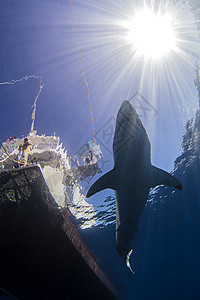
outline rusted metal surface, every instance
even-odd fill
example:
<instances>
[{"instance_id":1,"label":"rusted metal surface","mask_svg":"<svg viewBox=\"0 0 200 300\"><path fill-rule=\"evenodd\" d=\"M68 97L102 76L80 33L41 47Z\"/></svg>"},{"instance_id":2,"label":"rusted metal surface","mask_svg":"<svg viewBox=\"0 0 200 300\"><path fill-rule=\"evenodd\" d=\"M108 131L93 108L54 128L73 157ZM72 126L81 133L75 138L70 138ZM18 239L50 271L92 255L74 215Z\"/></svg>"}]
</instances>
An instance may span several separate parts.
<instances>
[{"instance_id":1,"label":"rusted metal surface","mask_svg":"<svg viewBox=\"0 0 200 300\"><path fill-rule=\"evenodd\" d=\"M116 297L116 299L118 294L117 291L111 283L103 272L87 247L85 243L78 233L75 227L71 221L68 216L68 209L66 209L63 213L64 218L64 222L62 226L65 232L76 248L80 254L84 259L88 265L103 283Z\"/></svg>"}]
</instances>

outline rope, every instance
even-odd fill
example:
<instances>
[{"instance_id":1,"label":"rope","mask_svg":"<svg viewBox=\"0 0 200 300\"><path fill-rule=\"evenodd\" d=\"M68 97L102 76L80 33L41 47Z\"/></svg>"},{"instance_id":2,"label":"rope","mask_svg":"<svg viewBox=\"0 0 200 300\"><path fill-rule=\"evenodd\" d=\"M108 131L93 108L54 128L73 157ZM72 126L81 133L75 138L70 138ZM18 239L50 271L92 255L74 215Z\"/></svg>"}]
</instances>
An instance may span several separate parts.
<instances>
[{"instance_id":1,"label":"rope","mask_svg":"<svg viewBox=\"0 0 200 300\"><path fill-rule=\"evenodd\" d=\"M75 20L71 4L71 0L69 0L70 8L72 16L73 23L75 32L75 34L78 46L80 58L80 61L82 73L84 78L87 89L89 104L91 117L92 121L93 135L95 146L96 144L95 130L94 123L93 114L92 110L90 94L89 87L86 77L85 73L84 72L82 61L82 56L81 49L77 33L76 27Z\"/></svg>"},{"instance_id":2,"label":"rope","mask_svg":"<svg viewBox=\"0 0 200 300\"><path fill-rule=\"evenodd\" d=\"M35 75L27 75L23 77L23 78L10 81L9 83L9 81L3 82L0 83L0 85L13 85L18 82L21 82L25 80L25 81L29 79L30 78L40 79L42 77Z\"/></svg>"},{"instance_id":3,"label":"rope","mask_svg":"<svg viewBox=\"0 0 200 300\"><path fill-rule=\"evenodd\" d=\"M44 85L43 84L42 79L43 78L39 77L40 79L40 83L39 90L35 98L35 100L33 106L32 105L33 110L31 118L32 118L31 131L32 132L34 132L34 127L35 119L36 109L37 101Z\"/></svg>"},{"instance_id":4,"label":"rope","mask_svg":"<svg viewBox=\"0 0 200 300\"><path fill-rule=\"evenodd\" d=\"M32 121L31 127L31 131L29 132L34 132L34 126L36 113L36 109L37 101L39 97L41 92L44 85L42 81L42 77L41 76L33 75L27 75L19 79L13 80L9 82L10 81L2 82L1 81L0 85L13 85L16 83L28 80L30 78L40 79L40 83L39 90L35 98L34 103L32 106L33 110L31 117ZM0 140L0 143L6 155L6 156L4 159L0 160L0 163L2 163L8 159L16 163L20 163L20 164L28 166L30 164L26 163L20 162L10 157L14 152L14 151L10 154L9 155L4 147L2 142Z\"/></svg>"},{"instance_id":5,"label":"rope","mask_svg":"<svg viewBox=\"0 0 200 300\"><path fill-rule=\"evenodd\" d=\"M0 143L4 151L7 156L6 158L1 161L0 162L0 163L6 160L6 159L10 159L12 161L16 163L19 163L24 165L29 166L28 162L27 164L22 162L20 162L10 157L13 153L13 152L9 155L6 150L4 146L3 145L2 141L0 139Z\"/></svg>"},{"instance_id":6,"label":"rope","mask_svg":"<svg viewBox=\"0 0 200 300\"><path fill-rule=\"evenodd\" d=\"M0 85L12 85L18 82L22 82L22 81L30 79L28 78L33 78L41 80L40 81L40 85L39 90L35 98L34 102L32 106L33 110L31 117L32 121L31 127L31 131L29 132L34 132L34 127L35 119L36 109L37 101L39 97L41 92L44 85L42 81L42 77L37 75L27 75L25 76L20 79L14 79L11 81L0 82Z\"/></svg>"},{"instance_id":7,"label":"rope","mask_svg":"<svg viewBox=\"0 0 200 300\"><path fill-rule=\"evenodd\" d=\"M34 103L32 106L33 110L31 117L32 121L31 128L31 132L34 132L34 125L35 121L36 107L37 101L44 85L43 86L42 77L38 75L27 75L25 76L20 79L18 79L10 81L0 82L0 85L13 85L20 82L25 81L26 81L31 78L38 79L40 80L40 83L39 90L35 98Z\"/></svg>"},{"instance_id":8,"label":"rope","mask_svg":"<svg viewBox=\"0 0 200 300\"><path fill-rule=\"evenodd\" d=\"M14 154L15 150L9 155L6 154L6 157L4 159L0 160L0 163L2 163L7 160L10 156ZM1 145L3 144L1 143L0 141ZM4 149L4 148L3 147L3 149ZM5 150L4 151L5 153Z\"/></svg>"}]
</instances>

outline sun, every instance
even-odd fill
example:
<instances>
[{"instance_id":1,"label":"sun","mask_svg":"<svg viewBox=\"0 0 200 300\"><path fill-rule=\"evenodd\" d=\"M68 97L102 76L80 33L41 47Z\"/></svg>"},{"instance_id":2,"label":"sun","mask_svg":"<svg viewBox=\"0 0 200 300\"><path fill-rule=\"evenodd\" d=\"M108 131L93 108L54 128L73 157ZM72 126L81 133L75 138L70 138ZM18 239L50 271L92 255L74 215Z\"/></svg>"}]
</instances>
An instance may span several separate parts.
<instances>
[{"instance_id":1,"label":"sun","mask_svg":"<svg viewBox=\"0 0 200 300\"><path fill-rule=\"evenodd\" d=\"M172 18L169 14L154 13L152 9L144 9L136 13L131 21L126 23L126 27L128 31L127 38L128 42L132 45L134 52L138 55L147 58L157 59L167 55L172 51L176 49L176 36Z\"/></svg>"}]
</instances>

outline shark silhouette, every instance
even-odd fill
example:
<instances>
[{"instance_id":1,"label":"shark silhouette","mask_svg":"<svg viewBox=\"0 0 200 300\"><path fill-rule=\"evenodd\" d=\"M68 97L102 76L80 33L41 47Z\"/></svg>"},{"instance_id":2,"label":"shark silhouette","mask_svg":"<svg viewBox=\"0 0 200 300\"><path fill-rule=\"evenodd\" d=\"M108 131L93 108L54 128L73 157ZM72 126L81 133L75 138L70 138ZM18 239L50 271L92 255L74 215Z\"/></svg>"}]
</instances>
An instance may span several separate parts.
<instances>
[{"instance_id":1,"label":"shark silhouette","mask_svg":"<svg viewBox=\"0 0 200 300\"><path fill-rule=\"evenodd\" d=\"M150 141L141 121L134 107L126 100L122 103L117 116L115 134L113 144L114 164L114 168L96 181L88 190L87 197L89 197L102 190L109 188L115 190L116 210L116 247L118 252L122 257L129 268L133 272L130 267L129 258L132 251L131 248L134 232L138 232L138 224L140 216L148 198L150 188L153 188L159 185L167 185L182 190L182 185L175 177L163 170L151 165L150 150Z\"/></svg>"}]
</instances>

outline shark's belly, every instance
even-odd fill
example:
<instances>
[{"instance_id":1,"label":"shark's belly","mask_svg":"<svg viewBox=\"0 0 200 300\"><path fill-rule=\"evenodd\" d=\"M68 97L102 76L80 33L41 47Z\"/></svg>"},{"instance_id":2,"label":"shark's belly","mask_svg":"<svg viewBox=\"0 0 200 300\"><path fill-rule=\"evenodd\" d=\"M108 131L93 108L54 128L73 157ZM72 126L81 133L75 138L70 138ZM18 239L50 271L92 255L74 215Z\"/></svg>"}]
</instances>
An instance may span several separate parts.
<instances>
[{"instance_id":1,"label":"shark's belly","mask_svg":"<svg viewBox=\"0 0 200 300\"><path fill-rule=\"evenodd\" d=\"M123 161L119 163L116 164L118 171L119 176L121 185L124 185L124 189L125 188L136 190L141 186L142 188L146 186L147 185L149 181L149 177L151 173L151 164L150 159L142 159L130 157L127 154L127 157L124 157Z\"/></svg>"},{"instance_id":2,"label":"shark's belly","mask_svg":"<svg viewBox=\"0 0 200 300\"><path fill-rule=\"evenodd\" d=\"M126 226L130 228L131 227L137 231L139 219L146 203L149 193L149 186L147 182L145 183L141 183L139 179L134 183L128 182L128 184L122 184L120 188L115 192L116 202L116 218L117 222L116 227L118 228L120 225L124 227Z\"/></svg>"},{"instance_id":3,"label":"shark's belly","mask_svg":"<svg viewBox=\"0 0 200 300\"><path fill-rule=\"evenodd\" d=\"M129 147L127 144L125 152L121 151L118 152L116 157L115 166L117 168L118 176L118 188L116 192L116 225L117 229L120 226L134 227L136 232L138 222L143 209L148 198L149 191L150 187L150 182L151 166L149 149L146 154L145 147L140 149L139 146L139 150L134 147Z\"/></svg>"}]
</instances>

